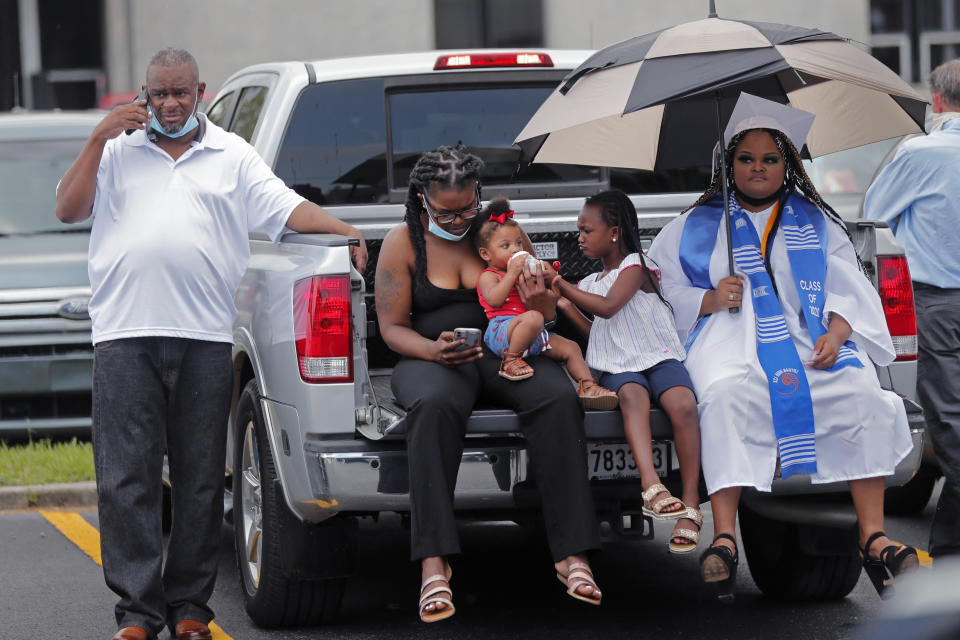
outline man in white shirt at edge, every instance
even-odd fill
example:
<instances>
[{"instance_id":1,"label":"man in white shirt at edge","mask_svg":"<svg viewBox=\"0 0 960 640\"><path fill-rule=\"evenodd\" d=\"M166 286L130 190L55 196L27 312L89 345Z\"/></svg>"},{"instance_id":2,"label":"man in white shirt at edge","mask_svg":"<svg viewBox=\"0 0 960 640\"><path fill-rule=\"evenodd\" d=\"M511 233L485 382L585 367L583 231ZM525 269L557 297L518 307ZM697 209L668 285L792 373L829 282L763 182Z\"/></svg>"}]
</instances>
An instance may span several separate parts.
<instances>
[{"instance_id":1,"label":"man in white shirt at edge","mask_svg":"<svg viewBox=\"0 0 960 640\"><path fill-rule=\"evenodd\" d=\"M100 122L57 188L57 217L64 222L78 222L94 216L89 253L94 354L93 430L104 575L108 586L118 595L116 640L143 640L156 637L166 625L175 639L209 639L213 613L207 604L214 587L221 522L225 444L233 374L231 360L234 296L249 259L248 233L257 228L276 242L285 228L304 233L333 233L361 240L349 250L358 271L363 272L368 257L363 237L358 230L296 194L277 178L249 144L197 114L198 100L206 89L190 52L170 48L156 53L146 69L147 99L116 107ZM164 451L168 454L172 494L173 520L166 566L163 562L160 477Z\"/></svg>"}]
</instances>

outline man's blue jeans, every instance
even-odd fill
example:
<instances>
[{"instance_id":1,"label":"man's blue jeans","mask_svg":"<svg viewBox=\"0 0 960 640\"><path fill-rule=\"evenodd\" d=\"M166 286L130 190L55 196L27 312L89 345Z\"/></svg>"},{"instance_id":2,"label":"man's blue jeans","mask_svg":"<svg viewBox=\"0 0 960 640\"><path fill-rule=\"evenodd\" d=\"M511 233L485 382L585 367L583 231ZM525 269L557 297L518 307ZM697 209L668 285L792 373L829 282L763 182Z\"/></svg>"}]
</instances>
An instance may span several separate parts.
<instances>
[{"instance_id":1,"label":"man's blue jeans","mask_svg":"<svg viewBox=\"0 0 960 640\"><path fill-rule=\"evenodd\" d=\"M93 392L93 440L97 481L103 569L107 585L121 597L115 611L118 627L138 625L153 635L185 618L208 622L214 617L206 602L212 594L216 576L223 506L225 449L232 384L231 344L165 337L142 337L101 342L95 346ZM165 565L161 527L162 492L161 477L164 454L167 452L172 493L172 526Z\"/></svg>"}]
</instances>

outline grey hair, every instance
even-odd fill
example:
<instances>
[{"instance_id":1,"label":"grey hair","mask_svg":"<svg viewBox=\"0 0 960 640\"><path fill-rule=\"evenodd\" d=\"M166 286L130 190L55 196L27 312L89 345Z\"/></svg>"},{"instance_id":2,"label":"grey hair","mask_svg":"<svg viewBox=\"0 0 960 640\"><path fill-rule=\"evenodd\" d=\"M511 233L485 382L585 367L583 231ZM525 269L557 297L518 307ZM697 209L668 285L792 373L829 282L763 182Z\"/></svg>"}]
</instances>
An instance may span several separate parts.
<instances>
[{"instance_id":1,"label":"grey hair","mask_svg":"<svg viewBox=\"0 0 960 640\"><path fill-rule=\"evenodd\" d=\"M148 71L152 66L172 67L179 66L183 64L189 65L193 74L195 79L199 80L199 71L197 62L193 55L184 49L169 47L159 51L151 58L147 67Z\"/></svg>"},{"instance_id":2,"label":"grey hair","mask_svg":"<svg viewBox=\"0 0 960 640\"><path fill-rule=\"evenodd\" d=\"M931 91L940 95L944 101L955 109L960 109L960 59L954 59L938 66L931 72L929 80Z\"/></svg>"}]
</instances>

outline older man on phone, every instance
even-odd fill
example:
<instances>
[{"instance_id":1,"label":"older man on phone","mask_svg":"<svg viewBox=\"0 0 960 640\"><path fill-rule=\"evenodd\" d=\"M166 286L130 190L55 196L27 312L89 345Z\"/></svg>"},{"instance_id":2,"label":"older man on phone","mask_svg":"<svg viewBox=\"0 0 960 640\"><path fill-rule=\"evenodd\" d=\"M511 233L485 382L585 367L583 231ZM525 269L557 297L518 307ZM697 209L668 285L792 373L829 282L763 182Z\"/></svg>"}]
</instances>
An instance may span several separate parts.
<instances>
[{"instance_id":1,"label":"older man on phone","mask_svg":"<svg viewBox=\"0 0 960 640\"><path fill-rule=\"evenodd\" d=\"M286 227L301 232L334 233L361 239L350 252L358 270L364 270L367 255L361 232L293 192L276 177L251 146L198 114L198 102L205 89L194 57L186 50L169 48L156 53L146 68L145 99L115 108L99 124L57 188L57 215L65 223L94 217L89 250L92 332L94 346L93 435L105 582L121 598L116 607L117 640L143 640L156 637L166 625L178 640L212 638L208 625L214 615L207 603L214 589L223 501L225 443L232 388L231 348L235 293L249 258L248 232L258 229L277 241ZM165 451L169 462L173 516L166 564L163 560L161 471Z\"/></svg>"}]
</instances>

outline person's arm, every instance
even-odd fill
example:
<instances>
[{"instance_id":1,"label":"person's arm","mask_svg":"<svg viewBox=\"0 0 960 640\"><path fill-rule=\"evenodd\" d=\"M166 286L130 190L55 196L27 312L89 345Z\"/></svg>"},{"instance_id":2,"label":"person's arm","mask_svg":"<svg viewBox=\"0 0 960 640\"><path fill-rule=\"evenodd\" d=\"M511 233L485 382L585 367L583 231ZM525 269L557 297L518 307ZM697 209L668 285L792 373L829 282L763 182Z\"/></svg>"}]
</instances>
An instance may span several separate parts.
<instances>
[{"instance_id":1,"label":"person's arm","mask_svg":"<svg viewBox=\"0 0 960 640\"><path fill-rule=\"evenodd\" d=\"M309 201L304 201L293 210L286 222L287 227L300 233L328 233L342 235L359 239L359 245L350 247L351 256L358 271L363 273L368 259L367 248L363 234L353 226L337 218L317 205Z\"/></svg>"},{"instance_id":2,"label":"person's arm","mask_svg":"<svg viewBox=\"0 0 960 640\"><path fill-rule=\"evenodd\" d=\"M509 262L506 274L502 277L490 271L483 271L478 278L478 286L485 302L492 307L499 307L504 304L515 284L522 270L524 260L516 259Z\"/></svg>"},{"instance_id":3,"label":"person's arm","mask_svg":"<svg viewBox=\"0 0 960 640\"><path fill-rule=\"evenodd\" d=\"M887 223L895 233L902 214L919 198L923 183L922 176L914 171L914 162L907 146L903 146L897 153L891 162L883 168L873 181L865 194L863 205L863 214L865 218Z\"/></svg>"},{"instance_id":4,"label":"person's arm","mask_svg":"<svg viewBox=\"0 0 960 640\"><path fill-rule=\"evenodd\" d=\"M741 276L727 276L718 282L717 287L706 291L701 300L699 317L703 317L719 311L741 306L743 281Z\"/></svg>"},{"instance_id":5,"label":"person's arm","mask_svg":"<svg viewBox=\"0 0 960 640\"><path fill-rule=\"evenodd\" d=\"M560 293L582 309L597 317L610 318L620 310L648 281L648 276L646 270L639 266L622 270L606 296L595 294L580 290L574 285L558 277L555 281L559 288Z\"/></svg>"},{"instance_id":6,"label":"person's arm","mask_svg":"<svg viewBox=\"0 0 960 640\"><path fill-rule=\"evenodd\" d=\"M145 107L146 100L139 100L134 103L119 105L112 110L94 129L77 158L65 174L58 186L56 196L56 215L62 222L73 223L85 220L92 214L96 193L97 174L106 143L127 129L145 129L148 117Z\"/></svg>"},{"instance_id":7,"label":"person's arm","mask_svg":"<svg viewBox=\"0 0 960 640\"><path fill-rule=\"evenodd\" d=\"M579 332L585 336L589 336L592 328L592 322L580 311L578 307L565 297L559 297L557 304L558 310L563 313Z\"/></svg>"},{"instance_id":8,"label":"person's arm","mask_svg":"<svg viewBox=\"0 0 960 640\"><path fill-rule=\"evenodd\" d=\"M827 369L835 364L840 347L848 340L852 332L850 324L839 314L833 313L830 318L828 331L819 337L815 344L812 355L812 359L808 364L817 369Z\"/></svg>"},{"instance_id":9,"label":"person's arm","mask_svg":"<svg viewBox=\"0 0 960 640\"><path fill-rule=\"evenodd\" d=\"M375 300L380 334L389 348L401 355L451 365L463 364L475 360L481 356L482 348L478 347L457 351L456 347L464 344L464 340L453 340L453 331L444 331L437 340L430 340L413 329L411 320L412 300L412 278L409 265L413 255L413 250L405 224L390 231L383 242L377 263L375 282Z\"/></svg>"},{"instance_id":10,"label":"person's arm","mask_svg":"<svg viewBox=\"0 0 960 640\"><path fill-rule=\"evenodd\" d=\"M523 271L517 279L516 286L522 302L527 309L539 311L548 325L556 320L556 310L559 291L552 286L548 286L544 283L553 281L545 279L545 270L538 269L536 273L531 273L524 263Z\"/></svg>"}]
</instances>

